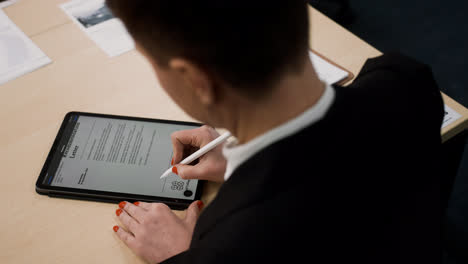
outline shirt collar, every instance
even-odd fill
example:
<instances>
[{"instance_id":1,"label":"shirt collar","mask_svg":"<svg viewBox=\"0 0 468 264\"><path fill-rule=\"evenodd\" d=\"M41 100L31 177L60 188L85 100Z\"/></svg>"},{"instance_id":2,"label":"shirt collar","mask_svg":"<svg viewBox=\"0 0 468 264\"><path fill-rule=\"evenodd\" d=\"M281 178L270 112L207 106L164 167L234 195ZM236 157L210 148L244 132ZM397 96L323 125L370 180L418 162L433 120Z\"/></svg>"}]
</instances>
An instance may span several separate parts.
<instances>
[{"instance_id":1,"label":"shirt collar","mask_svg":"<svg viewBox=\"0 0 468 264\"><path fill-rule=\"evenodd\" d=\"M225 145L223 149L223 153L227 161L227 165L224 179L228 180L236 168L237 168L243 163L255 154L266 147L278 141L296 133L305 128L319 121L325 116L332 104L335 98L335 91L331 85L327 85L324 93L318 101L317 103L295 118L279 126L274 128L244 144L236 145L235 141Z\"/></svg>"}]
</instances>

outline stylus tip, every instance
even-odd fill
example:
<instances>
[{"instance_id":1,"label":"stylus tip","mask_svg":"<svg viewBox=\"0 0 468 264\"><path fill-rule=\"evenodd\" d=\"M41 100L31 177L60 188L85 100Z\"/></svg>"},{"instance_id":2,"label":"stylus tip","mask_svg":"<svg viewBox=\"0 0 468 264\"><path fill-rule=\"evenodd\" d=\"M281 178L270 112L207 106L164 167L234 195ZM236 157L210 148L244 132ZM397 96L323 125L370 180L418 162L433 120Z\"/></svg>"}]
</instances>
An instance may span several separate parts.
<instances>
[{"instance_id":1,"label":"stylus tip","mask_svg":"<svg viewBox=\"0 0 468 264\"><path fill-rule=\"evenodd\" d=\"M172 172L172 167L170 168L163 173L160 178L161 179L163 179L170 175Z\"/></svg>"}]
</instances>

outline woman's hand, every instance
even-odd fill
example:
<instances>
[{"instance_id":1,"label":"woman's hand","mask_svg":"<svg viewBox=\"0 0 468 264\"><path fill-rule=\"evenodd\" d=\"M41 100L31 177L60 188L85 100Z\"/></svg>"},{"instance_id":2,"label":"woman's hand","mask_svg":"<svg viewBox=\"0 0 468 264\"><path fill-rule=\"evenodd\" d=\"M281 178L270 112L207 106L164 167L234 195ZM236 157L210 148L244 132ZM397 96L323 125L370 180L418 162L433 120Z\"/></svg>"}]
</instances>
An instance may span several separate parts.
<instances>
[{"instance_id":1,"label":"woman's hand","mask_svg":"<svg viewBox=\"0 0 468 264\"><path fill-rule=\"evenodd\" d=\"M175 215L167 205L160 203L151 203L137 202L134 204L127 202L121 202L119 205L120 209L117 209L116 213L124 228L118 226L114 226L114 230L122 241L136 254L150 263L158 263L163 261L188 249L191 241L194 228L203 205L202 201L195 201L187 209L185 218L182 219Z\"/></svg>"},{"instance_id":2,"label":"woman's hand","mask_svg":"<svg viewBox=\"0 0 468 264\"><path fill-rule=\"evenodd\" d=\"M224 175L226 168L226 160L222 153L223 144L221 144L201 157L199 159L198 163L194 165L185 165L177 164L180 162L186 157L207 144L219 136L219 133L211 127L207 126L203 126L203 127L195 129L174 132L171 136L174 151L172 163L176 169L178 175L183 179L194 179L207 180L216 182L220 182L224 181Z\"/></svg>"}]
</instances>

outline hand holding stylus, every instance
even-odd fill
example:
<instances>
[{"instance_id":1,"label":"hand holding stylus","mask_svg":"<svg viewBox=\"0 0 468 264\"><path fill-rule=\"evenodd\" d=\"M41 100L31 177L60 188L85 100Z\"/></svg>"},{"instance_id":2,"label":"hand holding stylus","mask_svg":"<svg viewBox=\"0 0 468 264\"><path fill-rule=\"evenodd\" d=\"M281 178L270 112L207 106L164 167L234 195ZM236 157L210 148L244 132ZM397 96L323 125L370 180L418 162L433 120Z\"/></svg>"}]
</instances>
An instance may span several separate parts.
<instances>
[{"instance_id":1,"label":"hand holding stylus","mask_svg":"<svg viewBox=\"0 0 468 264\"><path fill-rule=\"evenodd\" d=\"M228 132L220 136L214 129L208 126L195 129L174 132L171 136L174 150L172 165L160 178L164 178L168 176L172 173L179 175L182 179L196 179L213 181L218 182L222 182L224 178L224 174L226 167L226 161L222 153L222 149L223 143L232 135ZM198 158L198 163L194 165L188 165ZM188 157L182 160L183 157L188 155ZM194 149L198 149L197 151L193 152Z\"/></svg>"}]
</instances>

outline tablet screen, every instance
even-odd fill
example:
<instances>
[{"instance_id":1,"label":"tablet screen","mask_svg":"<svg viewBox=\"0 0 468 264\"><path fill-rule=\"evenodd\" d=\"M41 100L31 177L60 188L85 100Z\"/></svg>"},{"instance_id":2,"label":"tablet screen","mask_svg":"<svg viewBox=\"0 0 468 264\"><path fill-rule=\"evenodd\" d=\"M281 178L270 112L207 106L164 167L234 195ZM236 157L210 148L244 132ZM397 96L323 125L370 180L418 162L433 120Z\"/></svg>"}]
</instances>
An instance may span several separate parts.
<instances>
[{"instance_id":1,"label":"tablet screen","mask_svg":"<svg viewBox=\"0 0 468 264\"><path fill-rule=\"evenodd\" d=\"M185 124L143 121L72 114L65 122L62 134L49 165L43 181L43 185L112 192L181 199L193 199L199 183L195 180L182 180L179 176L172 174L163 180L159 178L170 166L172 155L172 145L170 136L174 131L192 129L199 126Z\"/></svg>"}]
</instances>

